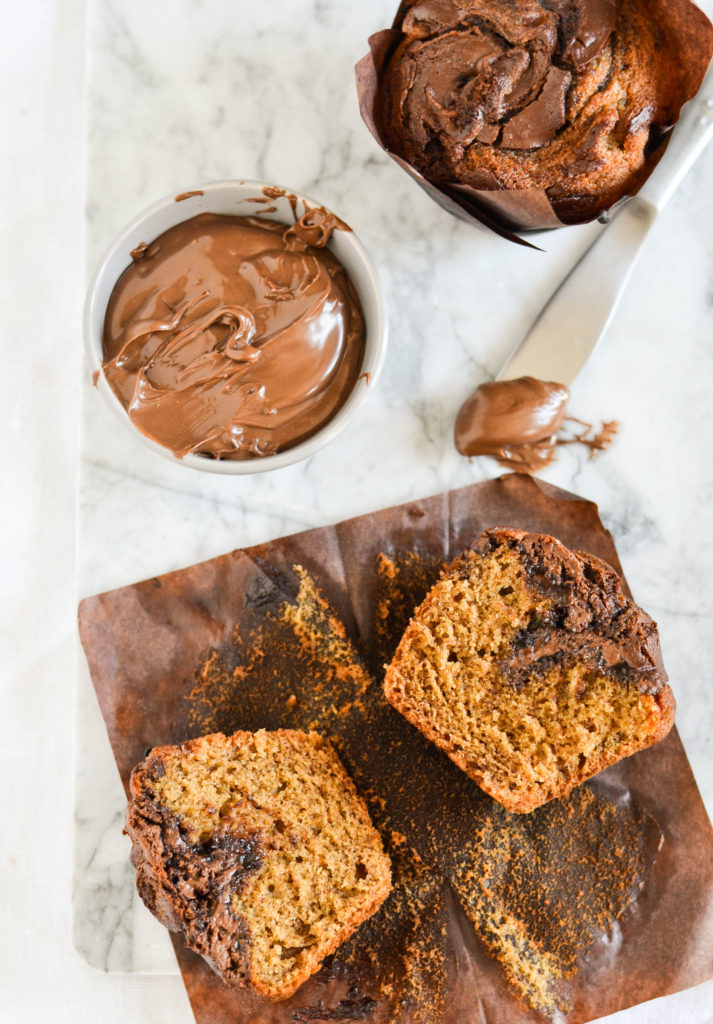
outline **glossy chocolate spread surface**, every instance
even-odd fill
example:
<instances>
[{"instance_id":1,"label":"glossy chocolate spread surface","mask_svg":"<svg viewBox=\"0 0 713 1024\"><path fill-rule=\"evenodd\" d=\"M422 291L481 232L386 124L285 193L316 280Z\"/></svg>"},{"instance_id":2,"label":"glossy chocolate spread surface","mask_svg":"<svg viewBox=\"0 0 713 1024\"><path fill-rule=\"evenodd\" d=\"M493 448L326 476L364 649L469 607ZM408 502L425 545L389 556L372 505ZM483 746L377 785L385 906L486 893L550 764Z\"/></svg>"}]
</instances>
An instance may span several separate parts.
<instances>
[{"instance_id":1,"label":"glossy chocolate spread surface","mask_svg":"<svg viewBox=\"0 0 713 1024\"><path fill-rule=\"evenodd\" d=\"M292 226L251 217L200 214L172 228L134 255L134 261L121 275L109 301L104 328L104 375L136 427L179 457L192 453L223 459L246 459L273 454L291 447L317 432L345 403L361 372L365 341L364 319L357 293L339 261L325 248L334 229L347 229L337 217L321 209L309 209Z\"/></svg>"},{"instance_id":2,"label":"glossy chocolate spread surface","mask_svg":"<svg viewBox=\"0 0 713 1024\"><path fill-rule=\"evenodd\" d=\"M482 383L462 406L455 421L454 438L457 450L465 456L488 455L493 456L504 464L532 470L546 466L553 458L556 433L566 419L569 391L565 385L529 377L521 377L513 380L495 381Z\"/></svg>"}]
</instances>

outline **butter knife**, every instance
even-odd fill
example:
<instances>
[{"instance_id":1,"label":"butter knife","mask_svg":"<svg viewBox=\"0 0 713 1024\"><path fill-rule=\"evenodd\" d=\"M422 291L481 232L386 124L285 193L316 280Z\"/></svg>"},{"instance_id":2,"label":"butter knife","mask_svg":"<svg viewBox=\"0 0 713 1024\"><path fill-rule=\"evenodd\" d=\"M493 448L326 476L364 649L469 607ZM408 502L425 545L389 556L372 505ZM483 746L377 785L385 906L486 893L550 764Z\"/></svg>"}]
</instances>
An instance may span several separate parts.
<instances>
[{"instance_id":1,"label":"butter knife","mask_svg":"<svg viewBox=\"0 0 713 1024\"><path fill-rule=\"evenodd\" d=\"M713 137L713 67L707 74L697 95L684 106L665 153L652 175L635 197L627 201L572 269L551 297L524 339L497 375L496 380L510 380L525 376L570 385L608 328L631 275L644 242L658 212L662 210L694 163Z\"/></svg>"}]
</instances>

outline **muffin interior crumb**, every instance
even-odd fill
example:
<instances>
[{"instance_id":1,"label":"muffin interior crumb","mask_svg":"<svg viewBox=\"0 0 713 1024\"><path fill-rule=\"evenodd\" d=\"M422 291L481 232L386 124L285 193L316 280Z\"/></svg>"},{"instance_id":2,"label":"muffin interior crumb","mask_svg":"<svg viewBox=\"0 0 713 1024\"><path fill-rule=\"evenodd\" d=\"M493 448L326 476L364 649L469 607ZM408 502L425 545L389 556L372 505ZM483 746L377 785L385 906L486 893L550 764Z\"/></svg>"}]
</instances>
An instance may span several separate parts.
<instances>
[{"instance_id":1,"label":"muffin interior crumb","mask_svg":"<svg viewBox=\"0 0 713 1024\"><path fill-rule=\"evenodd\" d=\"M295 980L313 972L325 955L337 946L383 899L389 884L388 863L364 806L332 750L318 736L284 732L210 736L210 742L167 749L152 783L153 800L177 818L183 835L198 853L220 846L226 837L257 837L260 863L230 895L231 914L248 925L250 974L256 988L272 995L289 993Z\"/></svg>"},{"instance_id":2,"label":"muffin interior crumb","mask_svg":"<svg viewBox=\"0 0 713 1024\"><path fill-rule=\"evenodd\" d=\"M439 745L490 794L512 809L527 810L566 792L607 764L640 748L660 727L661 712L656 700L610 672L593 671L587 663L574 657L544 657L530 667L524 680L513 681L503 669L517 643L526 651L528 639L553 610L553 598L538 595L528 583L522 560L505 544L469 563L467 574L450 574L436 584L414 618L387 673L386 695L399 710Z\"/></svg>"}]
</instances>

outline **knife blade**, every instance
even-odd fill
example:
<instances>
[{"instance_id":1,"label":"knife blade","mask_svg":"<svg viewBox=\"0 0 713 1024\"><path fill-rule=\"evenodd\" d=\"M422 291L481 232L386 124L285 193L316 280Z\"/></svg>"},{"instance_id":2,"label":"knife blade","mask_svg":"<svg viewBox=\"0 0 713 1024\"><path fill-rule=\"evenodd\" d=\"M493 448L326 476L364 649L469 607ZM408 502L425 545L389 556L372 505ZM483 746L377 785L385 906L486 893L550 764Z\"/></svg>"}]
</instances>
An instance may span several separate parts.
<instances>
[{"instance_id":1,"label":"knife blade","mask_svg":"<svg viewBox=\"0 0 713 1024\"><path fill-rule=\"evenodd\" d=\"M708 72L697 95L683 109L664 155L652 175L635 197L627 201L585 252L548 301L528 333L497 375L496 380L508 380L529 376L570 385L609 327L654 220L713 137L713 67Z\"/></svg>"}]
</instances>

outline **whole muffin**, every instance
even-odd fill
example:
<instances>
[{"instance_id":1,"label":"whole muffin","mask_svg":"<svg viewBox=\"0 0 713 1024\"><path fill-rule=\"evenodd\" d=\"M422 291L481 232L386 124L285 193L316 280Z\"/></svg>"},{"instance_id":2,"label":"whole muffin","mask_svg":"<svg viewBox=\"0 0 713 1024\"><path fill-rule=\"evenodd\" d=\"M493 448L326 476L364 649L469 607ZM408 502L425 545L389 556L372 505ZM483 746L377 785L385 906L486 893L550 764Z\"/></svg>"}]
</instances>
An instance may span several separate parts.
<instances>
[{"instance_id":1,"label":"whole muffin","mask_svg":"<svg viewBox=\"0 0 713 1024\"><path fill-rule=\"evenodd\" d=\"M383 69L379 83L377 106L378 127L387 146L437 186L458 185L491 190L543 189L562 222L590 220L625 195L636 191L653 166L648 156L678 115L686 76L679 44L658 14L653 0L407 0L401 5L394 26L402 36Z\"/></svg>"}]
</instances>

